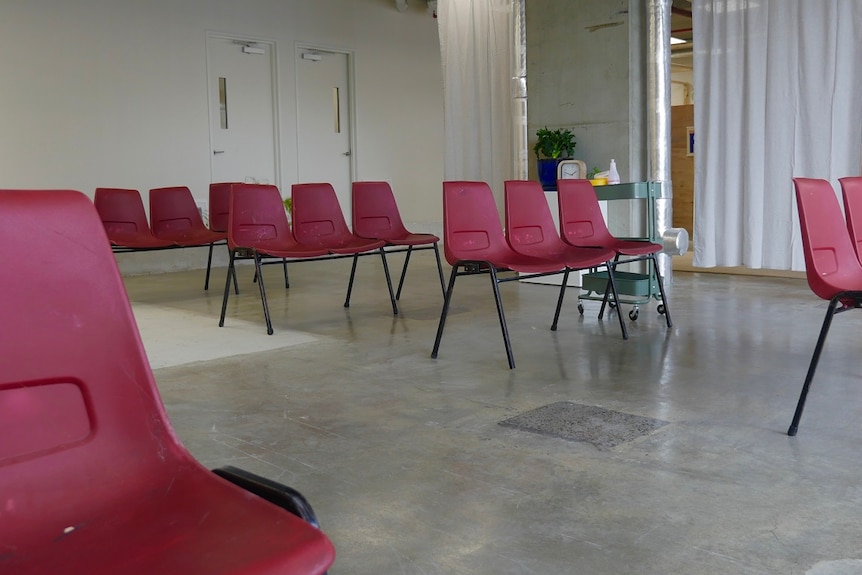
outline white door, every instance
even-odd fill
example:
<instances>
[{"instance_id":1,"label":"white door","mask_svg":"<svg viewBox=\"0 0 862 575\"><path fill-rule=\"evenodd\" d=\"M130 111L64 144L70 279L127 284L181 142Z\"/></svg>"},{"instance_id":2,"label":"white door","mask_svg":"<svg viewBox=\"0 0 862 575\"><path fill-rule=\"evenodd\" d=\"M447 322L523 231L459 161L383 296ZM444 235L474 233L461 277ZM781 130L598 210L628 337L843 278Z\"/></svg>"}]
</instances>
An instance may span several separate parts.
<instances>
[{"instance_id":1,"label":"white door","mask_svg":"<svg viewBox=\"0 0 862 575\"><path fill-rule=\"evenodd\" d=\"M211 147L211 177L213 182L236 181L278 184L278 145L276 125L273 44L208 35L207 42Z\"/></svg>"},{"instance_id":2,"label":"white door","mask_svg":"<svg viewBox=\"0 0 862 575\"><path fill-rule=\"evenodd\" d=\"M349 226L351 221L350 187L352 182L351 139L351 99L349 79L349 60L347 54L299 48L297 56L297 120L298 182L329 182L334 188Z\"/></svg>"}]
</instances>

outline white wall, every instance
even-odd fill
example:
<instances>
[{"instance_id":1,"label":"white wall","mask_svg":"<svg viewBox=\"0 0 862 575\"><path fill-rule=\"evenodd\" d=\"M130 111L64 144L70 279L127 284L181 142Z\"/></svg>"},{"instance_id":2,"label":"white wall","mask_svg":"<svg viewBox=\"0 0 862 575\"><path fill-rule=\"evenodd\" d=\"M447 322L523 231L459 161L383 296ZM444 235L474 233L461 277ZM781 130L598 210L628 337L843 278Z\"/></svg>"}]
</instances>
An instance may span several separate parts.
<instances>
[{"instance_id":1,"label":"white wall","mask_svg":"<svg viewBox=\"0 0 862 575\"><path fill-rule=\"evenodd\" d=\"M356 59L356 179L386 179L393 184L405 220L424 230L440 228L443 163L442 82L436 22L419 3L400 13L391 0L157 0L118 2L114 0L4 0L0 5L0 188L74 188L90 195L99 186L138 188L145 196L150 187L188 185L197 198L205 200L210 179L210 154L206 66L206 31L215 31L275 41L278 61L282 188L296 182L297 166L294 48L297 43L309 43L352 51ZM187 249L155 254L133 254L120 259L125 274L201 265L205 257Z\"/></svg>"}]
</instances>

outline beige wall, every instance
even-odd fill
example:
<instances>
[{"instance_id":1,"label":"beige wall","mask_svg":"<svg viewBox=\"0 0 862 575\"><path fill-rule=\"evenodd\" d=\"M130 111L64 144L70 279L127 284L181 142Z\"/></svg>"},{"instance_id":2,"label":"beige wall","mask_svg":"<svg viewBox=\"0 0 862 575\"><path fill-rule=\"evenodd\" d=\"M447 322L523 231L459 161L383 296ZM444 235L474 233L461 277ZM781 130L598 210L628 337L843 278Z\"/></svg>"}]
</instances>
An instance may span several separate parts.
<instances>
[{"instance_id":1,"label":"beige wall","mask_svg":"<svg viewBox=\"0 0 862 575\"><path fill-rule=\"evenodd\" d=\"M210 179L210 157L206 65L206 31L215 31L275 41L278 66L282 188L295 182L297 167L294 48L300 42L351 51L355 56L356 86L356 178L391 180L406 221L427 229L440 228L443 163L442 82L436 21L418 3L402 14L390 0L245 0L241 2L222 0L32 0L0 3L0 188L76 188L91 195L97 186L121 186L143 190L166 185L189 185L196 197L205 200ZM204 259L178 251L127 256L120 262L126 273L202 265Z\"/></svg>"}]
</instances>

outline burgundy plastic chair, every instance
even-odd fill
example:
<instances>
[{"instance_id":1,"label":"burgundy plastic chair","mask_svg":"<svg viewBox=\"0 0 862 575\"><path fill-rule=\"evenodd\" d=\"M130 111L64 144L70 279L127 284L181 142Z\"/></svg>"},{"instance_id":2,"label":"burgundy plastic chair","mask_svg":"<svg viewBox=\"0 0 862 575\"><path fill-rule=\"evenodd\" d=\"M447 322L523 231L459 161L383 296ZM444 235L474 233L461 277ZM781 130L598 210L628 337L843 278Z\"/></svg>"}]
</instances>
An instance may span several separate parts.
<instances>
[{"instance_id":1,"label":"burgundy plastic chair","mask_svg":"<svg viewBox=\"0 0 862 575\"><path fill-rule=\"evenodd\" d=\"M829 301L821 329L788 433L791 437L796 435L808 392L834 315L841 312L862 307L862 269L851 240L832 185L826 179L794 178L794 182L808 283L815 295Z\"/></svg>"},{"instance_id":2,"label":"burgundy plastic chair","mask_svg":"<svg viewBox=\"0 0 862 575\"><path fill-rule=\"evenodd\" d=\"M396 293L396 300L400 299L401 293L412 251L416 249L434 249L442 293L445 298L445 280L438 248L439 239L436 235L425 233L413 233L407 230L402 220L391 186L386 181L364 181L352 183L352 227L354 234L364 238L384 240L388 246L399 246L406 247L406 255Z\"/></svg>"},{"instance_id":3,"label":"burgundy plastic chair","mask_svg":"<svg viewBox=\"0 0 862 575\"><path fill-rule=\"evenodd\" d=\"M157 238L151 230L140 194L138 190L115 188L96 188L93 202L95 206L111 245L119 252L143 250L165 249L175 247L175 243L170 240Z\"/></svg>"},{"instance_id":4,"label":"burgundy plastic chair","mask_svg":"<svg viewBox=\"0 0 862 575\"><path fill-rule=\"evenodd\" d=\"M204 290L208 290L211 269L213 248L216 243L226 243L227 235L226 231L215 231L206 227L191 192L187 186L152 188L149 193L150 217L150 227L157 238L170 241L181 247L209 247Z\"/></svg>"},{"instance_id":5,"label":"burgundy plastic chair","mask_svg":"<svg viewBox=\"0 0 862 575\"><path fill-rule=\"evenodd\" d=\"M858 176L839 178L839 182L841 186L847 227L853 245L858 258L862 261L862 177Z\"/></svg>"},{"instance_id":6,"label":"burgundy plastic chair","mask_svg":"<svg viewBox=\"0 0 862 575\"><path fill-rule=\"evenodd\" d=\"M607 267L609 278L613 275L614 261L617 253L613 249L575 247L563 241L554 224L553 217L547 203L541 183L534 180L509 180L504 182L505 202L506 236L509 243L516 252L526 255L564 261L571 271ZM618 314L623 338L628 339L627 329L622 314ZM619 307L619 299L613 280L608 282L612 288L613 303ZM559 314L559 310L550 329L556 330Z\"/></svg>"},{"instance_id":7,"label":"burgundy plastic chair","mask_svg":"<svg viewBox=\"0 0 862 575\"><path fill-rule=\"evenodd\" d=\"M614 265L646 260L652 267L660 293L662 302L658 307L658 313L665 315L667 327L672 327L672 320L656 256L664 247L660 244L644 240L633 240L616 238L608 230L594 189L589 180L577 179L562 179L557 182L558 192L560 235L565 242L571 245L581 247L602 247L616 251ZM608 300L608 293L606 289L599 315L601 319Z\"/></svg>"},{"instance_id":8,"label":"burgundy plastic chair","mask_svg":"<svg viewBox=\"0 0 862 575\"><path fill-rule=\"evenodd\" d=\"M217 231L227 232L229 223L229 214L230 194L231 186L240 182L221 182L217 183L211 183L209 187L209 205L210 209L209 220L210 229ZM289 288L289 280L286 259L282 259L283 270L285 282L285 288ZM237 284L235 279L235 293L239 293ZM253 281L257 281L256 274Z\"/></svg>"},{"instance_id":9,"label":"burgundy plastic chair","mask_svg":"<svg viewBox=\"0 0 862 575\"><path fill-rule=\"evenodd\" d=\"M300 243L325 249L331 254L338 256L353 256L353 262L344 307L349 307L358 259L360 255L369 255L375 252L381 256L385 278L390 297L393 314L397 316L398 310L384 248L387 243L383 240L363 238L352 233L348 227L334 189L330 183L302 183L292 185L292 226L295 237Z\"/></svg>"},{"instance_id":10,"label":"burgundy plastic chair","mask_svg":"<svg viewBox=\"0 0 862 575\"><path fill-rule=\"evenodd\" d=\"M209 184L209 228L214 231L227 233L229 224L228 220L229 212L231 186L240 182L217 182Z\"/></svg>"},{"instance_id":11,"label":"burgundy plastic chair","mask_svg":"<svg viewBox=\"0 0 862 575\"><path fill-rule=\"evenodd\" d=\"M228 243L230 254L228 271L219 326L224 327L231 277L236 281L235 260L240 259L253 259L265 317L268 335L272 334L273 330L266 297L264 282L261 273L262 260L266 258L295 258L304 259L325 257L329 252L324 248L300 244L291 233L280 192L276 186L259 184L238 184L231 186L228 234Z\"/></svg>"},{"instance_id":12,"label":"burgundy plastic chair","mask_svg":"<svg viewBox=\"0 0 862 575\"><path fill-rule=\"evenodd\" d=\"M490 277L509 367L513 369L515 365L510 339L499 289L499 284L524 278L563 274L563 279L557 303L557 315L563 302L569 270L565 262L520 254L512 249L506 240L492 192L487 183L479 181L444 181L443 186L444 255L452 267L431 358L437 357L456 279L461 276L486 274ZM523 275L508 277L497 275L507 271L519 272Z\"/></svg>"},{"instance_id":13,"label":"burgundy plastic chair","mask_svg":"<svg viewBox=\"0 0 862 575\"><path fill-rule=\"evenodd\" d=\"M0 196L0 242L4 247L4 263L14 267L26 280L0 283L0 347L4 356L0 377L0 488L3 500L0 539L2 572L19 575L62 573L73 575L186 575L199 572L210 575L323 574L334 559L334 550L326 535L308 521L239 486L244 483L262 495L269 488L307 511L307 502L294 491L232 467L208 471L181 445L168 419L149 366L117 265L92 202L76 191L1 191Z\"/></svg>"}]
</instances>

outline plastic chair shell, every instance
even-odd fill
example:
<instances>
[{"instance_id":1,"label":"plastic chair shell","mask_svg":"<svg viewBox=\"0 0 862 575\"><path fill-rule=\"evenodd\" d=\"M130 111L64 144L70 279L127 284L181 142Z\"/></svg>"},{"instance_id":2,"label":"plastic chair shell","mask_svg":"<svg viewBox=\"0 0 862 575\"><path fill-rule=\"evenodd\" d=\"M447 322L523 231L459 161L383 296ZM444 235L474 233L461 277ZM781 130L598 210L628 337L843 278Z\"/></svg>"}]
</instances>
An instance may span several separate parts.
<instances>
[{"instance_id":1,"label":"plastic chair shell","mask_svg":"<svg viewBox=\"0 0 862 575\"><path fill-rule=\"evenodd\" d=\"M209 184L209 226L211 230L218 231L227 232L230 201L230 194L231 186L239 182L219 182Z\"/></svg>"},{"instance_id":2,"label":"plastic chair shell","mask_svg":"<svg viewBox=\"0 0 862 575\"><path fill-rule=\"evenodd\" d=\"M573 246L586 247L605 247L623 255L636 256L658 253L663 245L647 241L618 239L610 233L605 222L595 191L589 180L577 179L562 179L557 182L559 209L560 234L563 240Z\"/></svg>"},{"instance_id":3,"label":"plastic chair shell","mask_svg":"<svg viewBox=\"0 0 862 575\"><path fill-rule=\"evenodd\" d=\"M605 265L615 257L615 252L609 249L576 247L563 242L554 224L553 217L547 203L541 183L533 180L510 180L504 182L506 230L506 236L513 249L522 254L559 260L572 269L586 269Z\"/></svg>"},{"instance_id":4,"label":"plastic chair shell","mask_svg":"<svg viewBox=\"0 0 862 575\"><path fill-rule=\"evenodd\" d=\"M436 235L423 233L419 234L408 231L403 223L392 189L388 182L382 181L364 181L352 183L352 224L353 233L360 237L372 239L381 239L392 245L414 246L437 243L440 239Z\"/></svg>"},{"instance_id":5,"label":"plastic chair shell","mask_svg":"<svg viewBox=\"0 0 862 575\"><path fill-rule=\"evenodd\" d=\"M261 184L234 184L230 191L230 200L228 241L229 247L233 250L242 248L255 250L259 253L275 257L286 258L319 257L328 254L328 249L299 243L291 231L280 192L276 186Z\"/></svg>"},{"instance_id":6,"label":"plastic chair shell","mask_svg":"<svg viewBox=\"0 0 862 575\"><path fill-rule=\"evenodd\" d=\"M296 238L300 243L325 249L331 254L354 254L381 248L387 243L383 240L362 238L352 233L348 227L334 189L329 183L302 183L293 185L291 189L293 230Z\"/></svg>"},{"instance_id":7,"label":"plastic chair shell","mask_svg":"<svg viewBox=\"0 0 862 575\"><path fill-rule=\"evenodd\" d=\"M816 295L827 300L844 291L862 291L862 268L847 230L847 224L841 212L840 205L831 184L826 180L810 178L793 178L795 188L806 267L806 275L809 286Z\"/></svg>"},{"instance_id":8,"label":"plastic chair shell","mask_svg":"<svg viewBox=\"0 0 862 575\"><path fill-rule=\"evenodd\" d=\"M206 245L226 240L226 232L215 231L206 227L201 216L192 194L188 187L167 187L151 189L149 193L150 215L151 228L155 237L172 241L178 245L185 247Z\"/></svg>"},{"instance_id":9,"label":"plastic chair shell","mask_svg":"<svg viewBox=\"0 0 862 575\"><path fill-rule=\"evenodd\" d=\"M170 247L176 244L172 241L158 238L153 234L148 221L140 193L136 189L108 188L101 187L96 189L93 201L111 245L140 249L154 249Z\"/></svg>"},{"instance_id":10,"label":"plastic chair shell","mask_svg":"<svg viewBox=\"0 0 862 575\"><path fill-rule=\"evenodd\" d=\"M839 182L841 186L844 206L845 210L845 217L849 234L858 259L862 262L862 177L858 176L839 178Z\"/></svg>"},{"instance_id":11,"label":"plastic chair shell","mask_svg":"<svg viewBox=\"0 0 862 575\"><path fill-rule=\"evenodd\" d=\"M0 191L0 241L4 246L6 263L28 280L0 283L0 347L5 357L0 377L0 491L3 495L0 526L3 571L20 575L49 573L145 575L323 573L334 559L334 548L323 533L299 518L222 479L200 465L179 442L169 422L146 357L119 271L91 200L76 191L5 191Z\"/></svg>"}]
</instances>

